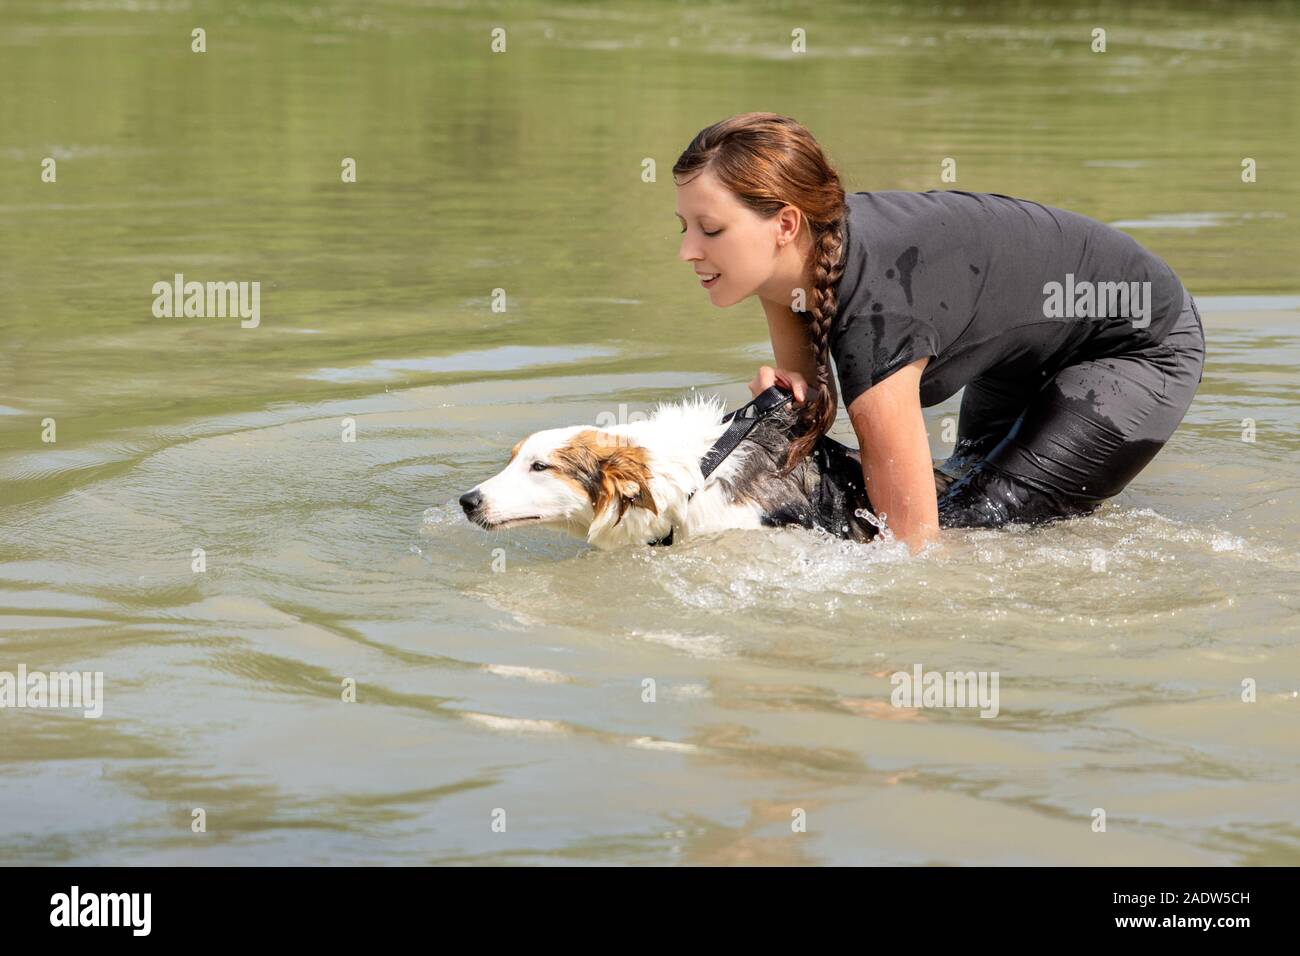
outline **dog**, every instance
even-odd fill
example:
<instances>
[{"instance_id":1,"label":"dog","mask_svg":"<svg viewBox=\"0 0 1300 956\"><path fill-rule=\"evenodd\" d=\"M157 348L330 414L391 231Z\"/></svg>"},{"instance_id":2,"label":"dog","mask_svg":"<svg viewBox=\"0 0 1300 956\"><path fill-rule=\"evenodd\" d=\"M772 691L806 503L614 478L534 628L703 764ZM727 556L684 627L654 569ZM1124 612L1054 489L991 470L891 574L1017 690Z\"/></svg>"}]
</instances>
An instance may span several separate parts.
<instances>
[{"instance_id":1,"label":"dog","mask_svg":"<svg viewBox=\"0 0 1300 956\"><path fill-rule=\"evenodd\" d=\"M789 403L763 416L706 478L701 464L730 426L722 419L722 402L716 397L660 405L647 420L603 428L572 426L536 432L515 444L506 468L459 498L467 519L492 532L532 524L560 529L600 549L659 544L727 530L795 526L855 541L869 541L879 533L875 513L866 494L859 452L823 435L810 454L785 477L779 473L798 418ZM952 479L935 468L936 490L940 493Z\"/></svg>"}]
</instances>

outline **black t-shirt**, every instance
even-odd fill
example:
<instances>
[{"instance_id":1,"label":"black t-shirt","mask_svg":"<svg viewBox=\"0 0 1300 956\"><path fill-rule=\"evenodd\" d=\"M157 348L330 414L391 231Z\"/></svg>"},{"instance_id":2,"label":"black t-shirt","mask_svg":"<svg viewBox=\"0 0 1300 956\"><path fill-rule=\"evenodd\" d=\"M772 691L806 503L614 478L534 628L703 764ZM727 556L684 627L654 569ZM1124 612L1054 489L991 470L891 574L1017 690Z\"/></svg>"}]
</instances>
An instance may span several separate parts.
<instances>
[{"instance_id":1,"label":"black t-shirt","mask_svg":"<svg viewBox=\"0 0 1300 956\"><path fill-rule=\"evenodd\" d=\"M1183 286L1173 269L1126 234L1084 215L998 194L932 190L927 192L889 191L847 193L846 259L829 340L845 407L868 388L920 357L933 356L919 382L922 407L936 405L976 378L1040 387L1062 368L1079 361L1112 355L1161 342L1182 310Z\"/></svg>"}]
</instances>

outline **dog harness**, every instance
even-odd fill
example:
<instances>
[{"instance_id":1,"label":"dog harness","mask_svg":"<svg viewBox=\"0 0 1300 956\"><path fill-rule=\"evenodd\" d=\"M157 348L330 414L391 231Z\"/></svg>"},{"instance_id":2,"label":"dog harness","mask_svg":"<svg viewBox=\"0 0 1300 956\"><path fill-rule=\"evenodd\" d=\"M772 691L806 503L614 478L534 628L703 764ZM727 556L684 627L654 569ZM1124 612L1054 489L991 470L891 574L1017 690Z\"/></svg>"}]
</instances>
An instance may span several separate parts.
<instances>
[{"instance_id":1,"label":"dog harness","mask_svg":"<svg viewBox=\"0 0 1300 956\"><path fill-rule=\"evenodd\" d=\"M731 423L701 460L700 467L703 479L707 482L708 477L740 444L760 421L793 400L793 394L779 386L774 385L761 393L750 402L734 410L723 417L722 421ZM651 545L672 545L675 528L671 527L669 531L663 538L647 542ZM688 494L688 502L699 488Z\"/></svg>"}]
</instances>

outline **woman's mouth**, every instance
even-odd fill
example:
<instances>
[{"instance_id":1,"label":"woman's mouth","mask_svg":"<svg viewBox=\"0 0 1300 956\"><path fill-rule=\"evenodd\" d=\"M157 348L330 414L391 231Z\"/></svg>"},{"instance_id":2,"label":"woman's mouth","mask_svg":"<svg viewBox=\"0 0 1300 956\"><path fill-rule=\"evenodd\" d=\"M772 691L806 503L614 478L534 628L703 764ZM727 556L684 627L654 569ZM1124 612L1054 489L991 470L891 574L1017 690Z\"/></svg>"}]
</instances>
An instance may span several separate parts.
<instances>
[{"instance_id":1,"label":"woman's mouth","mask_svg":"<svg viewBox=\"0 0 1300 956\"><path fill-rule=\"evenodd\" d=\"M698 273L701 279L701 285L706 288L711 288L715 286L720 276L719 272L711 274L707 273Z\"/></svg>"}]
</instances>

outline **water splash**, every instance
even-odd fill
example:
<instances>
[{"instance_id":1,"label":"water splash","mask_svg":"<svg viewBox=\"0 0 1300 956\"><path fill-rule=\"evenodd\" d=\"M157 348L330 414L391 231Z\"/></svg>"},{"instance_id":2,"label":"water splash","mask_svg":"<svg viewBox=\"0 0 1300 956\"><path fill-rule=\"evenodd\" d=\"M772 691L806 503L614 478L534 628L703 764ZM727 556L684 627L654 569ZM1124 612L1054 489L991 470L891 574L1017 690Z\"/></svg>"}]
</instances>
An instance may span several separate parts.
<instances>
[{"instance_id":1,"label":"water splash","mask_svg":"<svg viewBox=\"0 0 1300 956\"><path fill-rule=\"evenodd\" d=\"M887 525L887 514L883 511L877 516L868 509L856 509L854 515L875 527L883 540L890 541L894 540L894 535Z\"/></svg>"}]
</instances>

